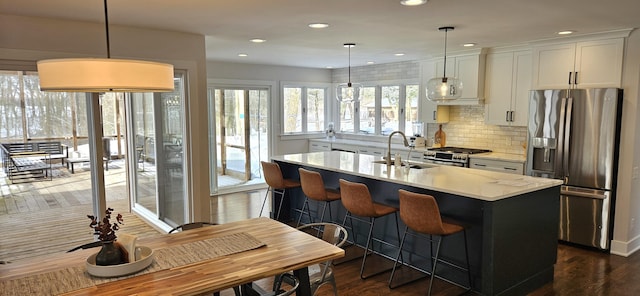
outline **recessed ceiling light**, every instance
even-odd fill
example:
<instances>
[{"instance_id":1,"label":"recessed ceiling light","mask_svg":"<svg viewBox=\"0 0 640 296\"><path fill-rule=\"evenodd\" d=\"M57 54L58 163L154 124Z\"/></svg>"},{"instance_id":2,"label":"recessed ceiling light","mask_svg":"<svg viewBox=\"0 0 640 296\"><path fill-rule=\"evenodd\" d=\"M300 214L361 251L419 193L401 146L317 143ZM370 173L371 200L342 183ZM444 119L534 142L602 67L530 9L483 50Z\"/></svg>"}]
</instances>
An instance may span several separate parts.
<instances>
[{"instance_id":1,"label":"recessed ceiling light","mask_svg":"<svg viewBox=\"0 0 640 296\"><path fill-rule=\"evenodd\" d=\"M406 54L402 53L397 53L393 55L397 56L403 56Z\"/></svg>"},{"instance_id":2,"label":"recessed ceiling light","mask_svg":"<svg viewBox=\"0 0 640 296\"><path fill-rule=\"evenodd\" d=\"M255 38L250 40L250 41L254 43L262 43L267 41L265 39Z\"/></svg>"},{"instance_id":3,"label":"recessed ceiling light","mask_svg":"<svg viewBox=\"0 0 640 296\"><path fill-rule=\"evenodd\" d=\"M367 64L375 64L375 62L373 61L368 61Z\"/></svg>"},{"instance_id":4,"label":"recessed ceiling light","mask_svg":"<svg viewBox=\"0 0 640 296\"><path fill-rule=\"evenodd\" d=\"M408 6L414 6L421 5L427 3L427 0L402 0L399 2L403 5Z\"/></svg>"},{"instance_id":5,"label":"recessed ceiling light","mask_svg":"<svg viewBox=\"0 0 640 296\"><path fill-rule=\"evenodd\" d=\"M326 66L327 69L332 69L335 67L331 66Z\"/></svg>"},{"instance_id":6,"label":"recessed ceiling light","mask_svg":"<svg viewBox=\"0 0 640 296\"><path fill-rule=\"evenodd\" d=\"M570 30L566 30L564 31L560 31L556 33L559 35L568 35L573 33L576 31Z\"/></svg>"},{"instance_id":7,"label":"recessed ceiling light","mask_svg":"<svg viewBox=\"0 0 640 296\"><path fill-rule=\"evenodd\" d=\"M318 29L325 28L329 27L329 24L325 23L310 23L308 26L311 28Z\"/></svg>"},{"instance_id":8,"label":"recessed ceiling light","mask_svg":"<svg viewBox=\"0 0 640 296\"><path fill-rule=\"evenodd\" d=\"M249 55L245 53L239 53L238 56L241 57L246 57Z\"/></svg>"},{"instance_id":9,"label":"recessed ceiling light","mask_svg":"<svg viewBox=\"0 0 640 296\"><path fill-rule=\"evenodd\" d=\"M466 43L462 45L465 47L472 47L476 46L476 43Z\"/></svg>"}]
</instances>

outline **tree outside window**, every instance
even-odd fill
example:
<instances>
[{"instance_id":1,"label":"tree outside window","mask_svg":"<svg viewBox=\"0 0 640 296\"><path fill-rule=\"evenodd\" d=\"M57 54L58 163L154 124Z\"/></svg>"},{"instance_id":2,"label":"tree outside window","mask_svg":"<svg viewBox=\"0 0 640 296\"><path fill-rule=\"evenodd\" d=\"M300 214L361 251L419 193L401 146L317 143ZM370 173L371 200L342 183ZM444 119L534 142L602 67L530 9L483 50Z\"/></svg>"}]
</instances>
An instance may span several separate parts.
<instances>
[{"instance_id":1,"label":"tree outside window","mask_svg":"<svg viewBox=\"0 0 640 296\"><path fill-rule=\"evenodd\" d=\"M288 86L284 86L282 91L283 95L283 133L290 133L323 132L325 129L325 120L326 116L325 112L326 94L327 87Z\"/></svg>"}]
</instances>

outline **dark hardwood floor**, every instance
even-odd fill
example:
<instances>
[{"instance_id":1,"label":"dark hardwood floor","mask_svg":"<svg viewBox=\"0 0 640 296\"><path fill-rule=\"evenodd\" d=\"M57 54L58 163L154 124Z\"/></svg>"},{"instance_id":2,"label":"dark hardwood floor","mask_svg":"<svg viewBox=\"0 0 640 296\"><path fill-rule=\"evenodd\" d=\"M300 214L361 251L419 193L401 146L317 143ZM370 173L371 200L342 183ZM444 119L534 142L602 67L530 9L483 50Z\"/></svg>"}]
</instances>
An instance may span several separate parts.
<instances>
[{"instance_id":1,"label":"dark hardwood floor","mask_svg":"<svg viewBox=\"0 0 640 296\"><path fill-rule=\"evenodd\" d=\"M560 244L558 250L558 258L555 268L554 281L528 294L537 296L548 295L592 295L596 296L605 295L640 295L640 252L628 257L623 257L583 248ZM335 266L336 278L340 295L368 296L381 295L394 295L403 296L426 295L428 287L428 279L424 279L393 289L388 288L387 283L390 271L365 280L359 279L360 260L354 260ZM222 223L257 216L264 196L264 191L217 196L212 198L212 221ZM475 295L475 293L465 293L462 289L436 279L433 290L433 295ZM330 286L324 286L317 295L333 295ZM264 287L270 287L270 280L265 280L258 283ZM232 291L224 291L221 295L232 295Z\"/></svg>"}]
</instances>

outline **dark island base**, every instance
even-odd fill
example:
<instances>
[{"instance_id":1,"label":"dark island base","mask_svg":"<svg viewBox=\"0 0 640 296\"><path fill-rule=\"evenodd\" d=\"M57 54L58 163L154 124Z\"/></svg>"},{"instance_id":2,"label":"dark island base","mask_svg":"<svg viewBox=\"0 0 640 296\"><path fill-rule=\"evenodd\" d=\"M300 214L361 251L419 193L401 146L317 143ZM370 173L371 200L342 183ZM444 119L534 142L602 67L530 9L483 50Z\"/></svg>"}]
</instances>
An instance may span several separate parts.
<instances>
[{"instance_id":1,"label":"dark island base","mask_svg":"<svg viewBox=\"0 0 640 296\"><path fill-rule=\"evenodd\" d=\"M398 189L433 195L437 200L442 215L468 226L467 234L471 269L473 280L473 290L483 295L523 295L553 280L553 270L557 254L560 186L544 189L507 198L492 202L357 176L308 167L321 173L327 187L339 188L339 178L367 184L373 198L377 202L398 207ZM427 239L420 237L407 237L403 254L406 263L419 269L430 270L430 247ZM456 264L464 264L463 239L461 235L454 235L444 240L440 256ZM280 219L284 221L297 220L298 215L293 209L300 209L304 200L304 195L300 189L287 191ZM376 225L374 236L394 243L398 242L393 214L380 220ZM465 285L467 284L465 274L439 264L437 274ZM278 161L285 178L299 179L298 168L303 166ZM365 246L368 226L354 221L356 243L361 246ZM340 202L331 203L332 221L341 225L346 211ZM374 243L374 249L384 256L394 259L397 254L397 249ZM311 201L312 216L317 217L317 204ZM400 219L401 236L405 226ZM330 220L327 212L324 220ZM305 214L303 222L309 222Z\"/></svg>"}]
</instances>

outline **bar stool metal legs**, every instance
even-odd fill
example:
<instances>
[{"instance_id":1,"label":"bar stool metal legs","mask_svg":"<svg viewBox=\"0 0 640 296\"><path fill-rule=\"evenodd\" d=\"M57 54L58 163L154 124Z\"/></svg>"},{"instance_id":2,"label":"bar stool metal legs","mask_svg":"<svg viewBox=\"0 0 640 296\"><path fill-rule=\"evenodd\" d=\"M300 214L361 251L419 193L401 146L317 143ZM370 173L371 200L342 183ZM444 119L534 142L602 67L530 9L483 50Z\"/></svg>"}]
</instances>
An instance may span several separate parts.
<instances>
[{"instance_id":1,"label":"bar stool metal legs","mask_svg":"<svg viewBox=\"0 0 640 296\"><path fill-rule=\"evenodd\" d=\"M458 286L467 290L471 290L473 286L469 258L469 253L466 229L464 226L454 223L443 221L440 215L439 209L434 197L429 195L409 192L404 190L399 190L400 210L400 216L406 225L404 234L400 243L400 248L390 276L388 284L391 289L420 278L416 278L401 284L393 285L393 281L397 266L402 254L402 250L405 244L407 233L416 236L419 234L428 235L430 243L430 249L431 271L425 271L418 268L414 268L430 276L428 295L431 295L433 285L433 281L436 277L451 284ZM456 234L457 233L462 233L464 241L465 266L461 266L452 262L447 261L440 258L442 242L445 238ZM466 273L468 282L468 286L452 281L436 274L438 264L445 264ZM434 242L436 243L434 255ZM416 233L410 233L409 229Z\"/></svg>"},{"instance_id":2,"label":"bar stool metal legs","mask_svg":"<svg viewBox=\"0 0 640 296\"><path fill-rule=\"evenodd\" d=\"M286 189L280 189L282 190L271 188L273 187L269 187L265 195L262 206L259 216L262 216L263 211L266 204L267 199L269 192L272 192L272 198L276 198L275 197L276 194L280 195L279 205L277 213L275 217L276 220L280 219L279 218L282 207L283 201L285 194Z\"/></svg>"},{"instance_id":3,"label":"bar stool metal legs","mask_svg":"<svg viewBox=\"0 0 640 296\"><path fill-rule=\"evenodd\" d=\"M309 218L310 223L315 223L312 216L311 215L309 202L309 198L305 196L305 201L304 201L302 209L300 210L300 214L297 221L296 226L300 226L300 224L302 220L303 215L306 214ZM331 222L333 220L332 216L331 207L329 207L328 206L330 202L331 201L324 201L323 204L322 211L318 223L320 223L324 222L324 218L327 208L328 207L329 209L329 218ZM305 213L305 207L307 211Z\"/></svg>"},{"instance_id":4,"label":"bar stool metal legs","mask_svg":"<svg viewBox=\"0 0 640 296\"><path fill-rule=\"evenodd\" d=\"M370 226L368 231L367 240L364 250L360 271L360 275L361 279L365 279L385 272L390 270L393 268L388 268L377 271L371 274L364 275L364 271L368 255L375 252L372 248L372 241L378 241L378 242L389 246L398 247L401 243L400 238L400 234L398 226L398 219L397 212L394 212L395 219L396 225L396 229L398 240L398 246L392 244L388 242L373 237L373 232L375 225L376 218L380 217L368 217L368 220L357 218L359 217L354 217L348 211L343 220L342 226L345 227L346 221L348 217L350 221L350 227L352 231L354 238L353 244L355 245L357 241L356 231L353 227L353 219L369 224ZM401 253L399 259L397 257L397 260L403 261Z\"/></svg>"}]
</instances>

